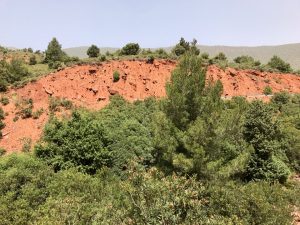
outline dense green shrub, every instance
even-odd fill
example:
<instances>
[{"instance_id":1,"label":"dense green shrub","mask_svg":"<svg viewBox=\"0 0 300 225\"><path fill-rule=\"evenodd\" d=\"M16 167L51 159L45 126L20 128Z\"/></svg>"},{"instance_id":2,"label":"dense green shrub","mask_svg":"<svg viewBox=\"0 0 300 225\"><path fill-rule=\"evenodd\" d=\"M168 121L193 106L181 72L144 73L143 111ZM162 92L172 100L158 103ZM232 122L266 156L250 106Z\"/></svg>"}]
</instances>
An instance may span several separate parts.
<instances>
[{"instance_id":1,"label":"dense green shrub","mask_svg":"<svg viewBox=\"0 0 300 225\"><path fill-rule=\"evenodd\" d=\"M24 119L32 117L33 103L32 99L31 98L29 99L23 99L15 105L18 110L16 114L16 115L22 117L20 118Z\"/></svg>"},{"instance_id":2,"label":"dense green shrub","mask_svg":"<svg viewBox=\"0 0 300 225\"><path fill-rule=\"evenodd\" d=\"M122 49L121 48L120 55L137 55L139 52L140 51L140 47L138 43L130 43L126 44Z\"/></svg>"},{"instance_id":3,"label":"dense green shrub","mask_svg":"<svg viewBox=\"0 0 300 225\"><path fill-rule=\"evenodd\" d=\"M230 100L221 100L222 85L218 83L206 82L206 71L201 65L203 61L193 53L189 52L182 57L178 67L172 72L171 81L167 85L167 97L163 99L151 98L130 103L117 95L110 99L110 104L98 111L74 110L71 116L57 118L52 115L44 130L43 137L35 147L35 154L4 155L0 159L0 224L171 224L291 224L294 207L299 207L300 183L287 180L290 171L300 171L300 124L299 115L300 95L275 94L270 104L257 101L247 102L245 98L235 97ZM50 98L50 112L52 113L62 107L71 108L69 100ZM30 140L23 140L27 152L30 148ZM29 100L23 100L28 105L33 103ZM21 107L24 102L17 102Z\"/></svg>"},{"instance_id":4,"label":"dense green shrub","mask_svg":"<svg viewBox=\"0 0 300 225\"><path fill-rule=\"evenodd\" d=\"M155 50L155 55L156 53L159 57L163 58L168 56L168 53L162 48L158 48L160 49Z\"/></svg>"},{"instance_id":5,"label":"dense green shrub","mask_svg":"<svg viewBox=\"0 0 300 225\"><path fill-rule=\"evenodd\" d=\"M72 167L78 167L79 170L90 173L95 173L97 169L99 169L104 166L110 166L111 162L110 154L105 145L107 141L104 135L104 130L100 123L76 112L74 112L70 121L60 121L54 118L45 128L43 141L35 147L35 153L38 157L43 159L54 166L55 170L65 169Z\"/></svg>"},{"instance_id":6,"label":"dense green shrub","mask_svg":"<svg viewBox=\"0 0 300 225\"><path fill-rule=\"evenodd\" d=\"M95 45L91 45L88 49L87 52L87 56L88 54L89 58L94 58L98 57L100 53L100 49Z\"/></svg>"},{"instance_id":7,"label":"dense green shrub","mask_svg":"<svg viewBox=\"0 0 300 225\"><path fill-rule=\"evenodd\" d=\"M29 60L29 65L33 65L37 64L36 56L34 55L32 55Z\"/></svg>"},{"instance_id":8,"label":"dense green shrub","mask_svg":"<svg viewBox=\"0 0 300 225\"><path fill-rule=\"evenodd\" d=\"M65 98L51 97L49 99L49 111L52 113L60 110L60 107L64 107L65 109L69 110L73 108L73 104L72 101Z\"/></svg>"},{"instance_id":9,"label":"dense green shrub","mask_svg":"<svg viewBox=\"0 0 300 225\"><path fill-rule=\"evenodd\" d=\"M118 71L114 71L113 76L113 82L115 82L119 81L120 77L120 73Z\"/></svg>"},{"instance_id":10,"label":"dense green shrub","mask_svg":"<svg viewBox=\"0 0 300 225\"><path fill-rule=\"evenodd\" d=\"M54 166L56 170L67 168L73 166L77 167L81 170L89 173L93 173L105 166L113 168L117 171L120 171L127 167L127 164L132 160L147 164L151 163L153 159L151 153L153 149L152 143L150 137L150 131L141 122L147 118L136 112L142 109L147 110L146 106L142 105L133 106L129 105L122 100L113 100L110 106L99 114L98 120L91 113L78 112L74 112L71 119L66 121L60 121L54 118L45 128L43 141L35 148L36 155ZM136 114L137 118L129 116Z\"/></svg>"},{"instance_id":11,"label":"dense green shrub","mask_svg":"<svg viewBox=\"0 0 300 225\"><path fill-rule=\"evenodd\" d=\"M271 102L278 106L278 107L280 111L282 107L287 104L290 100L290 95L286 92L278 92L280 93L275 93L273 97L271 98Z\"/></svg>"},{"instance_id":12,"label":"dense green shrub","mask_svg":"<svg viewBox=\"0 0 300 225\"><path fill-rule=\"evenodd\" d=\"M264 94L267 95L271 95L272 93L273 92L271 87L270 86L266 86L263 91Z\"/></svg>"},{"instance_id":13,"label":"dense green shrub","mask_svg":"<svg viewBox=\"0 0 300 225\"><path fill-rule=\"evenodd\" d=\"M186 39L182 38L181 38L179 42L172 50L173 54L177 55L175 56L180 56L188 52L190 52L196 55L198 55L200 54L200 50L197 47L197 41L195 38L191 43L184 40Z\"/></svg>"},{"instance_id":14,"label":"dense green shrub","mask_svg":"<svg viewBox=\"0 0 300 225\"><path fill-rule=\"evenodd\" d=\"M247 142L253 146L254 151L248 164L246 174L246 178L250 180L260 180L258 179L273 181L278 181L282 183L286 181L288 177L290 172L287 166L279 157L285 153L280 144L281 138L281 133L278 122L273 120L274 112L272 107L263 103L259 101L254 101L251 105L248 112L247 112L245 124L244 136Z\"/></svg>"},{"instance_id":15,"label":"dense green shrub","mask_svg":"<svg viewBox=\"0 0 300 225\"><path fill-rule=\"evenodd\" d=\"M206 60L209 59L209 54L205 52L201 54L201 58Z\"/></svg>"},{"instance_id":16,"label":"dense green shrub","mask_svg":"<svg viewBox=\"0 0 300 225\"><path fill-rule=\"evenodd\" d=\"M37 119L43 114L44 110L42 107L41 109L39 109L33 112L32 115L33 119Z\"/></svg>"},{"instance_id":17,"label":"dense green shrub","mask_svg":"<svg viewBox=\"0 0 300 225\"><path fill-rule=\"evenodd\" d=\"M237 65L237 68L242 69L258 69L258 68L261 64L261 62L257 60L256 60L252 57L251 56L247 56L243 55L243 56L236 57L234 60L235 64L232 66L236 67Z\"/></svg>"},{"instance_id":18,"label":"dense green shrub","mask_svg":"<svg viewBox=\"0 0 300 225\"><path fill-rule=\"evenodd\" d=\"M0 158L0 217L1 219L0 224L26 224L31 223L36 211L44 202L48 196L48 191L46 186L53 173L51 169L42 162L27 155L19 153L17 154L19 155L13 154Z\"/></svg>"},{"instance_id":19,"label":"dense green shrub","mask_svg":"<svg viewBox=\"0 0 300 225\"><path fill-rule=\"evenodd\" d=\"M5 105L9 104L9 99L7 97L3 96L0 98L0 102L2 103L2 105L6 106Z\"/></svg>"},{"instance_id":20,"label":"dense green shrub","mask_svg":"<svg viewBox=\"0 0 300 225\"><path fill-rule=\"evenodd\" d=\"M281 58L275 55L276 56L273 56L270 60L267 65L272 69L274 69L278 71L283 73L287 73L292 72L292 70L289 63L284 62Z\"/></svg>"},{"instance_id":21,"label":"dense green shrub","mask_svg":"<svg viewBox=\"0 0 300 225\"><path fill-rule=\"evenodd\" d=\"M0 61L0 91L6 91L9 84L13 84L18 81L22 80L22 79L27 77L31 75L30 74L28 70L24 65L24 63L20 60L14 59L9 63L5 61Z\"/></svg>"},{"instance_id":22,"label":"dense green shrub","mask_svg":"<svg viewBox=\"0 0 300 225\"><path fill-rule=\"evenodd\" d=\"M174 174L167 176L154 167L146 171L135 166L131 167L127 175L127 179L122 180L114 175L109 169L105 168L93 176L79 172L74 169L65 170L54 174L51 168L32 156L24 153L8 155L0 158L0 213L1 219L0 224L126 224L197 224L200 218L202 224L290 224L292 220L291 213L293 209L292 205L300 204L296 197L299 193L299 186L291 185L284 187L279 184L271 185L265 182L254 182L247 184L220 181L200 182L194 177L185 177Z\"/></svg>"},{"instance_id":23,"label":"dense green shrub","mask_svg":"<svg viewBox=\"0 0 300 225\"><path fill-rule=\"evenodd\" d=\"M49 68L52 69L57 69L61 68L63 64L61 63L63 62L55 61L50 61L48 64Z\"/></svg>"}]
</instances>

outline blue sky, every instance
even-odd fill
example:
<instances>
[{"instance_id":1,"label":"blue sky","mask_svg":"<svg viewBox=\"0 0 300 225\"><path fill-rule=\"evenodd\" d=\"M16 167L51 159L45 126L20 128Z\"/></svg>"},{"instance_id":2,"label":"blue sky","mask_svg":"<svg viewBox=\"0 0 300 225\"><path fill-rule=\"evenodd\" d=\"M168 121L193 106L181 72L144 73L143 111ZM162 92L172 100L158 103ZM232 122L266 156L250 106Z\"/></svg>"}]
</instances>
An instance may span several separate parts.
<instances>
[{"instance_id":1,"label":"blue sky","mask_svg":"<svg viewBox=\"0 0 300 225\"><path fill-rule=\"evenodd\" d=\"M182 35L188 40L196 38L200 44L209 45L229 45L240 46L273 45L300 42L300 0L294 0L170 0L0 0L0 45L18 47L18 48L31 47L35 49L45 49L52 37L57 37L64 48L94 44L104 47L120 47L129 42L137 42L143 47L162 47L174 45Z\"/></svg>"}]
</instances>

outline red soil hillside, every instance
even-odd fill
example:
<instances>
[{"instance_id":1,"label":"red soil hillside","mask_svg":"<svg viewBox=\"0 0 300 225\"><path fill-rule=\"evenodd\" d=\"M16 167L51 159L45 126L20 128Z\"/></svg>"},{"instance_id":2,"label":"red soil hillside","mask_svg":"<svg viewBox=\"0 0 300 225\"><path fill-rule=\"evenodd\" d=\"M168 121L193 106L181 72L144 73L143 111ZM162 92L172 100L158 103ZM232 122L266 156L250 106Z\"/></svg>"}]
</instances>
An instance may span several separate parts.
<instances>
[{"instance_id":1,"label":"red soil hillside","mask_svg":"<svg viewBox=\"0 0 300 225\"><path fill-rule=\"evenodd\" d=\"M165 96L165 83L169 80L171 72L176 67L176 62L168 60L161 60L153 62L155 64L148 64L143 61L112 61L98 65L87 65L70 67L42 78L36 82L28 84L22 88L10 90L6 95L10 99L10 103L2 107L7 115L4 121L6 126L3 130L4 136L0 142L0 146L11 152L18 151L22 148L22 138L30 138L35 142L41 135L44 125L48 118L49 96L64 98L71 100L76 106L83 106L92 109L99 109L108 104L109 96L119 94L129 101L133 101L139 99L143 99L150 96L161 97ZM214 66L210 66L207 71L209 79L215 80L219 79L223 82L224 90L223 97L228 98L241 95L250 98L262 98L264 88L268 85L272 88L274 92L285 90L294 93L300 93L300 77L290 74L285 74L263 73L251 70L238 71L233 69L228 69L224 71ZM13 121L17 111L15 104L21 100L31 98L33 101L33 111L43 108L46 111L37 119L30 118ZM119 71L121 79L117 82L113 82L113 71Z\"/></svg>"}]
</instances>

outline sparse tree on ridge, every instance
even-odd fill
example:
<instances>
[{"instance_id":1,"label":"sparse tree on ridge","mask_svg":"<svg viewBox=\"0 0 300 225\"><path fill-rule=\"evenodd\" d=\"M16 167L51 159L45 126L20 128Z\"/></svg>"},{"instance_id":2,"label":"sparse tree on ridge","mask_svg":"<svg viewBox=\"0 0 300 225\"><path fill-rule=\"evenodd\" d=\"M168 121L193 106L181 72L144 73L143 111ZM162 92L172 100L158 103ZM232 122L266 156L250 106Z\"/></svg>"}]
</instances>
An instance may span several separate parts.
<instances>
[{"instance_id":1,"label":"sparse tree on ridge","mask_svg":"<svg viewBox=\"0 0 300 225\"><path fill-rule=\"evenodd\" d=\"M138 43L130 43L126 44L122 49L121 48L120 55L137 55L140 51L140 47Z\"/></svg>"},{"instance_id":2,"label":"sparse tree on ridge","mask_svg":"<svg viewBox=\"0 0 300 225\"><path fill-rule=\"evenodd\" d=\"M56 38L53 38L49 44L47 50L45 52L46 57L45 58L45 62L49 63L50 62L58 62L63 61L64 56L65 54L62 50L62 46L61 46Z\"/></svg>"},{"instance_id":3,"label":"sparse tree on ridge","mask_svg":"<svg viewBox=\"0 0 300 225\"><path fill-rule=\"evenodd\" d=\"M186 41L184 41L186 40L182 37L179 42L172 50L172 51L176 56L180 56L184 54L188 51L191 51L193 54L198 55L200 54L200 50L197 47L197 41L195 38L191 43Z\"/></svg>"},{"instance_id":4,"label":"sparse tree on ridge","mask_svg":"<svg viewBox=\"0 0 300 225\"><path fill-rule=\"evenodd\" d=\"M275 55L275 56L272 57L268 63L268 67L269 66L273 69L275 69L283 73L287 73L292 72L292 71L291 67L289 63L287 63L279 57Z\"/></svg>"},{"instance_id":5,"label":"sparse tree on ridge","mask_svg":"<svg viewBox=\"0 0 300 225\"><path fill-rule=\"evenodd\" d=\"M87 52L87 56L88 54L89 58L94 58L98 57L100 53L100 49L95 45L91 45L88 49Z\"/></svg>"}]
</instances>

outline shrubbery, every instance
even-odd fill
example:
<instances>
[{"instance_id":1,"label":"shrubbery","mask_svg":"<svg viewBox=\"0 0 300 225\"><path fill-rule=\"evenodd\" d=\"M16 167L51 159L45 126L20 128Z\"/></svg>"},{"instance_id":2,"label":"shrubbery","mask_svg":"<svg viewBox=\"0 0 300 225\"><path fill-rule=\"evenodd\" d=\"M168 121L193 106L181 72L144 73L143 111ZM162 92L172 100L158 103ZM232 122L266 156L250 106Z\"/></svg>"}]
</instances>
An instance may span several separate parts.
<instances>
[{"instance_id":1,"label":"shrubbery","mask_svg":"<svg viewBox=\"0 0 300 225\"><path fill-rule=\"evenodd\" d=\"M73 108L71 102L65 99L51 98L49 108L51 115L43 133L43 137L34 148L34 155L25 154L1 156L0 161L0 223L9 224L157 224L291 224L294 206L300 206L299 198L300 188L298 183L288 181L289 173L300 170L300 132L299 109L300 99L298 95L290 96L285 93L275 93L270 103L265 103L258 101L249 102L239 96L227 101L221 99L222 83L206 82L206 70L202 66L204 58L189 51L182 56L177 68L172 72L171 79L166 88L167 97L163 99L150 98L143 101L127 102L118 95L111 97L109 105L98 111L90 111L82 109L74 109L71 116L55 117L53 113L61 107ZM28 138L24 150L28 151L32 145ZM217 60L224 60L223 56L219 55Z\"/></svg>"},{"instance_id":2,"label":"shrubbery","mask_svg":"<svg viewBox=\"0 0 300 225\"><path fill-rule=\"evenodd\" d=\"M126 44L122 49L121 48L120 55L137 55L139 52L140 51L140 47L138 43L130 43Z\"/></svg>"},{"instance_id":3,"label":"shrubbery","mask_svg":"<svg viewBox=\"0 0 300 225\"><path fill-rule=\"evenodd\" d=\"M29 72L24 65L25 64L21 61L15 59L10 62L12 63L8 63L5 61L0 61L0 91L4 92L5 91L7 90L7 86L10 84L14 84L18 81L22 80L22 79L27 77L31 74Z\"/></svg>"},{"instance_id":4,"label":"shrubbery","mask_svg":"<svg viewBox=\"0 0 300 225\"><path fill-rule=\"evenodd\" d=\"M37 63L36 56L34 55L32 55L29 60L29 65L36 65Z\"/></svg>"},{"instance_id":5,"label":"shrubbery","mask_svg":"<svg viewBox=\"0 0 300 225\"><path fill-rule=\"evenodd\" d=\"M113 76L113 82L115 82L119 81L120 77L120 73L118 71L114 71Z\"/></svg>"},{"instance_id":6,"label":"shrubbery","mask_svg":"<svg viewBox=\"0 0 300 225\"><path fill-rule=\"evenodd\" d=\"M263 93L266 95L271 95L273 92L271 87L270 86L266 86L264 89Z\"/></svg>"},{"instance_id":7,"label":"shrubbery","mask_svg":"<svg viewBox=\"0 0 300 225\"><path fill-rule=\"evenodd\" d=\"M284 62L281 58L277 56L273 56L270 60L267 65L272 69L274 69L280 72L284 73L288 73L292 72L292 70L289 63Z\"/></svg>"},{"instance_id":8,"label":"shrubbery","mask_svg":"<svg viewBox=\"0 0 300 225\"><path fill-rule=\"evenodd\" d=\"M152 143L150 139L150 132L142 122L142 118L131 116L135 114L140 110L148 110L144 104L135 106L131 106L123 100L116 97L111 106L104 110L96 117L93 116L88 113L78 112L74 112L70 121L60 121L57 119L52 119L45 129L45 135L42 142L37 146L35 151L37 156L44 159L58 170L73 166L77 167L82 171L90 173L94 173L99 169L103 167L109 167L121 172L131 160L139 161L143 164L152 162L153 159L151 153L153 149ZM137 116L141 116L139 113Z\"/></svg>"},{"instance_id":9,"label":"shrubbery","mask_svg":"<svg viewBox=\"0 0 300 225\"><path fill-rule=\"evenodd\" d=\"M99 56L100 52L100 50L96 45L92 45L88 48L87 53L87 55L91 58L95 58Z\"/></svg>"},{"instance_id":10,"label":"shrubbery","mask_svg":"<svg viewBox=\"0 0 300 225\"><path fill-rule=\"evenodd\" d=\"M180 56L183 55L188 52L192 53L196 55L198 55L200 54L200 50L197 47L197 41L195 38L191 43L184 40L186 39L182 38L181 38L179 42L172 50L172 51L176 56Z\"/></svg>"},{"instance_id":11,"label":"shrubbery","mask_svg":"<svg viewBox=\"0 0 300 225\"><path fill-rule=\"evenodd\" d=\"M27 154L13 155L0 157L0 208L1 224L61 224L66 223L89 224L196 224L200 221L204 224L291 224L292 220L290 213L292 209L291 204L299 204L297 197L299 193L299 186L293 185L284 188L278 184L271 185L265 182L259 182L246 184L230 182L226 183L220 181L206 182L200 182L194 177L185 177L174 174L170 176L165 175L155 168L145 171L136 167L132 167L127 174L127 178L123 180L113 174L107 169L103 169L93 176L82 173L72 169L61 171L55 174L52 169L39 160Z\"/></svg>"}]
</instances>

